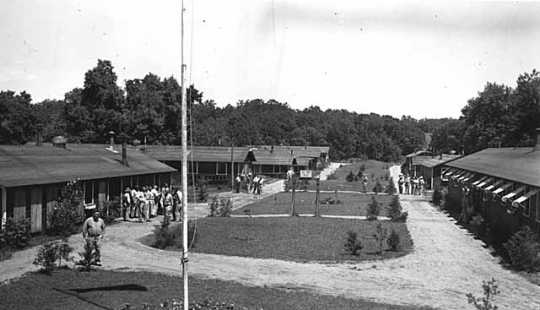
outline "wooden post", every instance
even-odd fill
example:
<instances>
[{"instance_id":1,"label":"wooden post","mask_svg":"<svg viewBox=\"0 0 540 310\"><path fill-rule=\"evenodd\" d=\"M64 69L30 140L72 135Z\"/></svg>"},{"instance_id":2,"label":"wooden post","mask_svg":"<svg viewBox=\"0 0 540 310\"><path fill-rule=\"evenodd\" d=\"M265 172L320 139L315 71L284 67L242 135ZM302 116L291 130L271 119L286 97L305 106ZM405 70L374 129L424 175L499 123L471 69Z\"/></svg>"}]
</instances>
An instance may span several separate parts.
<instances>
[{"instance_id":1,"label":"wooden post","mask_svg":"<svg viewBox=\"0 0 540 310\"><path fill-rule=\"evenodd\" d=\"M292 185L291 200L292 198L291 205L291 216L297 216L295 209L295 198L296 180L296 175L293 175L291 178Z\"/></svg>"},{"instance_id":2,"label":"wooden post","mask_svg":"<svg viewBox=\"0 0 540 310\"><path fill-rule=\"evenodd\" d=\"M320 217L320 181L318 177L316 180L316 204L315 217Z\"/></svg>"}]
</instances>

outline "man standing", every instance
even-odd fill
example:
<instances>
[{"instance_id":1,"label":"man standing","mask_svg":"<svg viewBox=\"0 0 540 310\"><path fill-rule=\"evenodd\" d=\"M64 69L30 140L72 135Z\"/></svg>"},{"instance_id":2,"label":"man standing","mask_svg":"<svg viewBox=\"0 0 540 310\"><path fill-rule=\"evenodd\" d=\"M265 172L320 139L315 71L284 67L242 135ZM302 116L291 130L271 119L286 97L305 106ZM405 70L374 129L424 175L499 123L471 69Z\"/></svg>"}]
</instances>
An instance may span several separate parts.
<instances>
[{"instance_id":1,"label":"man standing","mask_svg":"<svg viewBox=\"0 0 540 310\"><path fill-rule=\"evenodd\" d=\"M174 212L175 212L174 218L178 212L178 216L179 221L181 221L183 216L182 213L183 211L182 206L182 202L183 196L182 191L180 187L179 186L176 190L174 198L176 207Z\"/></svg>"},{"instance_id":2,"label":"man standing","mask_svg":"<svg viewBox=\"0 0 540 310\"><path fill-rule=\"evenodd\" d=\"M123 195L122 205L123 217L124 221L127 221L128 209L130 208L131 204L131 198L130 191L129 187L127 187Z\"/></svg>"},{"instance_id":3,"label":"man standing","mask_svg":"<svg viewBox=\"0 0 540 310\"><path fill-rule=\"evenodd\" d=\"M85 239L86 243L91 245L94 249L96 254L96 265L101 266L100 244L100 240L102 240L104 236L105 230L105 225L104 221L100 217L100 213L96 210L93 214L93 216L86 219L84 223L82 228L83 238Z\"/></svg>"}]
</instances>

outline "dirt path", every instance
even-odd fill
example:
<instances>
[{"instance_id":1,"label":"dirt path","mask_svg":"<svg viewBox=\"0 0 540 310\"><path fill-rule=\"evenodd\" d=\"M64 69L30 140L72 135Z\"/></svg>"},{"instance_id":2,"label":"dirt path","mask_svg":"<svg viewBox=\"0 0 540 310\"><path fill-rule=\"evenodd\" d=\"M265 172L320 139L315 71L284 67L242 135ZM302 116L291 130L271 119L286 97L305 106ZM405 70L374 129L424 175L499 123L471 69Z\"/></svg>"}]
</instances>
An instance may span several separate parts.
<instances>
[{"instance_id":1,"label":"dirt path","mask_svg":"<svg viewBox=\"0 0 540 310\"><path fill-rule=\"evenodd\" d=\"M341 164L339 163L335 163L331 162L325 169L323 169L319 175L320 180L323 181L327 180L327 177L332 174L339 168Z\"/></svg>"},{"instance_id":2,"label":"dirt path","mask_svg":"<svg viewBox=\"0 0 540 310\"><path fill-rule=\"evenodd\" d=\"M471 292L481 295L481 281L496 277L502 294L497 300L500 309L528 310L540 308L540 288L517 275L502 268L496 259L487 252L482 243L454 224L453 220L418 197L404 196L402 202L404 209L409 212L408 226L415 245L415 252L403 257L382 261L370 261L353 264L326 265L315 263L298 263L267 259L261 259L194 253L190 254L189 272L199 277L213 278L236 281L247 285L281 287L306 290L321 294L336 295L392 304L411 305L423 305L444 309L472 309L467 303L465 294ZM123 223L110 227L103 248L105 268L121 270L143 270L180 275L180 257L178 252L161 251L145 246L136 240L142 236L151 233L153 226L147 224ZM33 269L29 265L34 256L28 257L30 250L16 253L16 258L0 264L0 281L8 276ZM70 241L74 244L80 244L81 236L73 236Z\"/></svg>"}]
</instances>

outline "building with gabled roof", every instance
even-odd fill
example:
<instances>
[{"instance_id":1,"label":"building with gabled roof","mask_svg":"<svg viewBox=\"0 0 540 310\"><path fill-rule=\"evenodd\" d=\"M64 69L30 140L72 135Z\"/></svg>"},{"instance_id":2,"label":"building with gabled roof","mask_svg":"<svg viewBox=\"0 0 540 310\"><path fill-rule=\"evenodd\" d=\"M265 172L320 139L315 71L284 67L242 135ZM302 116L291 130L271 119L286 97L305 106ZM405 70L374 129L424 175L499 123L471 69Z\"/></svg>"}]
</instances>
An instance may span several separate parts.
<instances>
[{"instance_id":1,"label":"building with gabled roof","mask_svg":"<svg viewBox=\"0 0 540 310\"><path fill-rule=\"evenodd\" d=\"M0 145L0 207L3 224L8 216L18 220L25 218L30 218L32 232L38 232L46 228L48 215L58 197L59 190L69 181L77 179L83 182L85 201L81 208L81 215L85 206L96 206L100 208L108 201L115 200L119 201L124 187L136 185L159 185L171 182L171 173L176 170L148 156L134 148L126 148L124 153L121 147L112 148L106 145L92 144L71 144L61 143L56 146L51 144L35 145Z\"/></svg>"},{"instance_id":2,"label":"building with gabled roof","mask_svg":"<svg viewBox=\"0 0 540 310\"><path fill-rule=\"evenodd\" d=\"M532 147L500 148L489 148L443 164L442 183L448 188L449 207L455 214L459 214L461 220L467 222L475 215L480 215L488 224L495 235L496 240L503 241L525 224L540 232L540 130L537 129L538 138L536 146Z\"/></svg>"}]
</instances>

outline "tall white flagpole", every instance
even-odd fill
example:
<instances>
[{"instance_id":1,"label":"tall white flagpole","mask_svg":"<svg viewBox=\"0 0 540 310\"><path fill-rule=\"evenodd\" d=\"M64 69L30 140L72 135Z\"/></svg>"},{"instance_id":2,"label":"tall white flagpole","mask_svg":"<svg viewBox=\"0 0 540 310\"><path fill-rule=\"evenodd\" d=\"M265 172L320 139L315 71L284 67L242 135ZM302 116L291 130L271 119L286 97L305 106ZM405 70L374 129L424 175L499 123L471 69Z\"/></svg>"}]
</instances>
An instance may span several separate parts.
<instances>
[{"instance_id":1,"label":"tall white flagpole","mask_svg":"<svg viewBox=\"0 0 540 310\"><path fill-rule=\"evenodd\" d=\"M189 310L188 276L188 225L187 202L188 198L187 183L187 174L188 166L187 162L188 158L187 153L187 94L185 82L184 46L184 1L181 0L181 112L182 132L181 136L182 148L182 166L181 171L182 193L182 243L183 247L182 256L183 297L184 310Z\"/></svg>"}]
</instances>

